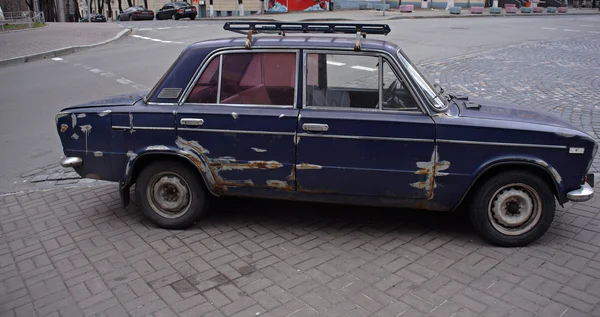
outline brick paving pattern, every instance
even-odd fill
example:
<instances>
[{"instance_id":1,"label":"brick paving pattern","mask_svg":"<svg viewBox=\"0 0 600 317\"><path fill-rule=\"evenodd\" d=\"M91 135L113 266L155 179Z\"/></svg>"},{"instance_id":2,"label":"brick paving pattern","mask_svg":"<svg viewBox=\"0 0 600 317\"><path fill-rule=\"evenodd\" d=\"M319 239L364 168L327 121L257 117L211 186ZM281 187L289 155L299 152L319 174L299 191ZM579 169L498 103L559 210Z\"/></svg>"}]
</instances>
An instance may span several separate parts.
<instances>
[{"instance_id":1,"label":"brick paving pattern","mask_svg":"<svg viewBox=\"0 0 600 317\"><path fill-rule=\"evenodd\" d=\"M497 248L483 242L467 223L464 213L447 214L386 209L258 200L214 200L212 214L188 230L175 231L156 228L143 217L134 205L122 209L115 184L86 188L63 188L0 196L0 316L314 316L600 316L600 196L584 203L559 206L552 227L539 241L525 248ZM553 112L581 126L598 138L595 109L598 105L600 36L548 42L528 43L491 51L481 56L467 56L423 65L424 71L443 85L479 95L508 101Z\"/></svg>"},{"instance_id":2,"label":"brick paving pattern","mask_svg":"<svg viewBox=\"0 0 600 317\"><path fill-rule=\"evenodd\" d=\"M0 33L0 60L4 60L29 55L75 46L96 44L111 39L124 29L121 26L113 23L48 23L47 27L16 32L12 32Z\"/></svg>"}]
</instances>

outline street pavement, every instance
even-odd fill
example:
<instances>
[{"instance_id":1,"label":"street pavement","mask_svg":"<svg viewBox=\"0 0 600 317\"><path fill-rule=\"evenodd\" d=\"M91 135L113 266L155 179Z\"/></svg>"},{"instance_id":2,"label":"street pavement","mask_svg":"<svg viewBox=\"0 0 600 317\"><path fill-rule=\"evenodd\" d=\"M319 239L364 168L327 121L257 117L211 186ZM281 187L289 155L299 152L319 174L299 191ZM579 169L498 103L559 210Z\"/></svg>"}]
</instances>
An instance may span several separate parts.
<instances>
[{"instance_id":1,"label":"street pavement","mask_svg":"<svg viewBox=\"0 0 600 317\"><path fill-rule=\"evenodd\" d=\"M554 223L548 233L531 246L513 249L492 247L477 236L462 214L445 214L390 209L258 200L214 200L212 214L189 230L175 231L156 228L142 217L134 203L125 209L120 206L116 185L80 179L69 170L56 166L61 153L54 126L54 114L65 106L111 95L148 89L162 75L185 46L200 40L233 35L222 30L222 22L200 24L190 21L158 21L136 25L132 35L106 45L57 59L0 67L0 156L0 202L0 316L313 316L600 316L600 197L587 202L558 207ZM520 106L551 112L581 127L599 141L598 92L600 85L600 16L563 16L559 17L389 20L392 32L386 39L398 43L432 81L438 81L446 90L513 102ZM597 173L600 166L597 158L592 169Z\"/></svg>"},{"instance_id":2,"label":"street pavement","mask_svg":"<svg viewBox=\"0 0 600 317\"><path fill-rule=\"evenodd\" d=\"M91 45L110 40L119 34L123 29L120 25L109 23L100 24L78 23L48 23L46 27L25 30L17 32L6 32L0 33L0 61L8 60L19 57L37 54L75 46L80 46Z\"/></svg>"}]
</instances>

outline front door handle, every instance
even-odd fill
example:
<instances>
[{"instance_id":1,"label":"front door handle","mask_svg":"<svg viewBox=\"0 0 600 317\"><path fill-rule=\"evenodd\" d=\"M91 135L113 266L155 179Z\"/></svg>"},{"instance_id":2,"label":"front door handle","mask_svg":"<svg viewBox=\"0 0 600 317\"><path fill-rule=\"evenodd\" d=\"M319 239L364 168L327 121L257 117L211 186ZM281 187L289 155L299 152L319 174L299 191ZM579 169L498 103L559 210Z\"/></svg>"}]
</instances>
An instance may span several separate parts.
<instances>
[{"instance_id":1,"label":"front door handle","mask_svg":"<svg viewBox=\"0 0 600 317\"><path fill-rule=\"evenodd\" d=\"M306 123L302 125L303 130L308 131L319 132L323 132L328 131L329 127L327 124L318 124L310 123Z\"/></svg>"},{"instance_id":2,"label":"front door handle","mask_svg":"<svg viewBox=\"0 0 600 317\"><path fill-rule=\"evenodd\" d=\"M180 121L181 125L192 126L202 126L204 122L204 120L203 119L189 118L182 118Z\"/></svg>"}]
</instances>

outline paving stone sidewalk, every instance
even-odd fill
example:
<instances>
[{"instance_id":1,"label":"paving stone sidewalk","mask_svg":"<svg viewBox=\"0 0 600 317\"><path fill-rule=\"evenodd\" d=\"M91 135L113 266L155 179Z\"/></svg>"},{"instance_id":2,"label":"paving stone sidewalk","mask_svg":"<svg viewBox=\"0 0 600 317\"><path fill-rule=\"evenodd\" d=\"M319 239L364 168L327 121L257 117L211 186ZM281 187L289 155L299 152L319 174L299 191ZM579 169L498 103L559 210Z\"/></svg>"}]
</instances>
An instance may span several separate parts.
<instances>
[{"instance_id":1,"label":"paving stone sidewalk","mask_svg":"<svg viewBox=\"0 0 600 317\"><path fill-rule=\"evenodd\" d=\"M49 23L46 27L16 32L0 32L0 61L6 60L18 57L42 53L74 46L91 45L106 41L111 39L124 30L122 26L114 23Z\"/></svg>"},{"instance_id":2,"label":"paving stone sidewalk","mask_svg":"<svg viewBox=\"0 0 600 317\"><path fill-rule=\"evenodd\" d=\"M189 230L173 231L156 228L145 220L134 205L122 209L115 185L92 188L58 189L0 196L0 316L314 316L562 316L600 316L600 197L583 204L569 204L558 208L554 224L546 235L531 246L511 249L493 247L481 240L468 225L463 215L274 201L230 200L213 202L213 214Z\"/></svg>"}]
</instances>

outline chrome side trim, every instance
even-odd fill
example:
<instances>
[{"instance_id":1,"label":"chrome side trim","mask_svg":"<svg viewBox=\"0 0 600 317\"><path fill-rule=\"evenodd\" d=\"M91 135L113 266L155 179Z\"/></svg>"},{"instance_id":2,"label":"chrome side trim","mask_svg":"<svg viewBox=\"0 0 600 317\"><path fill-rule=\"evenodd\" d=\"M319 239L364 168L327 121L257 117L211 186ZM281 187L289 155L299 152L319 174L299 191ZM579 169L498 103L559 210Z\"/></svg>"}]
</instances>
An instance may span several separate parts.
<instances>
[{"instance_id":1,"label":"chrome side trim","mask_svg":"<svg viewBox=\"0 0 600 317\"><path fill-rule=\"evenodd\" d=\"M136 126L130 127L132 126L112 126L112 129L125 130L131 130L129 129L138 130L154 130L171 131L176 129L172 127L152 127Z\"/></svg>"},{"instance_id":2,"label":"chrome side trim","mask_svg":"<svg viewBox=\"0 0 600 317\"><path fill-rule=\"evenodd\" d=\"M479 145L501 146L524 147L546 148L557 149L567 149L567 146L561 145L554 145L534 144L512 143L493 142L471 141L456 140L438 139L437 142L442 143L464 144Z\"/></svg>"},{"instance_id":3,"label":"chrome side trim","mask_svg":"<svg viewBox=\"0 0 600 317\"><path fill-rule=\"evenodd\" d=\"M179 104L175 103L163 103L151 102L147 102L147 105L151 105L164 106L176 106Z\"/></svg>"},{"instance_id":4,"label":"chrome side trim","mask_svg":"<svg viewBox=\"0 0 600 317\"><path fill-rule=\"evenodd\" d=\"M302 133L298 133L298 137L310 137L331 138L344 139L367 140L385 141L406 142L419 142L432 143L435 141L432 139L406 138L386 137L357 136L347 135L342 135L320 134Z\"/></svg>"},{"instance_id":5,"label":"chrome side trim","mask_svg":"<svg viewBox=\"0 0 600 317\"><path fill-rule=\"evenodd\" d=\"M275 135L294 136L296 132L291 132L269 131L261 131L239 130L216 129L187 128L178 128L178 130L183 131L205 132L216 133L221 133L244 134L248 134L271 135Z\"/></svg>"},{"instance_id":6,"label":"chrome side trim","mask_svg":"<svg viewBox=\"0 0 600 317\"><path fill-rule=\"evenodd\" d=\"M212 106L229 107L227 106L236 107L252 107L257 108L255 107L274 108L284 108L293 109L293 106L275 105L271 105L251 104L212 104L192 103L186 103L184 104L187 108L187 106Z\"/></svg>"},{"instance_id":7,"label":"chrome side trim","mask_svg":"<svg viewBox=\"0 0 600 317\"><path fill-rule=\"evenodd\" d=\"M593 197L594 193L594 189L588 184L584 182L579 189L571 191L567 193L567 197L570 201L577 202L581 202L589 200Z\"/></svg>"}]
</instances>

